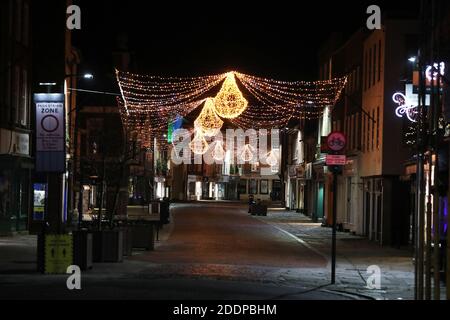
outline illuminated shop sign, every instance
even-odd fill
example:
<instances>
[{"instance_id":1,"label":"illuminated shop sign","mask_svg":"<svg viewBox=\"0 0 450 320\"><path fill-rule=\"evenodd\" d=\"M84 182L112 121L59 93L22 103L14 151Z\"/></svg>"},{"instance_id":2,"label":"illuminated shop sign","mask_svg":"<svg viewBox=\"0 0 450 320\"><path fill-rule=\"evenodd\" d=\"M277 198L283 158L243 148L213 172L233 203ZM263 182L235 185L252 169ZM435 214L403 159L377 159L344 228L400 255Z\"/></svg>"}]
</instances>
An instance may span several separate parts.
<instances>
[{"instance_id":1,"label":"illuminated shop sign","mask_svg":"<svg viewBox=\"0 0 450 320\"><path fill-rule=\"evenodd\" d=\"M437 79L438 75L438 70L440 76L444 76L445 74L445 63L443 62L439 63L435 63L432 67L431 65L427 67L426 72L426 77L429 82L433 82L432 81Z\"/></svg>"},{"instance_id":2,"label":"illuminated shop sign","mask_svg":"<svg viewBox=\"0 0 450 320\"><path fill-rule=\"evenodd\" d=\"M428 93L433 84L433 79L434 81L434 86L438 86L437 85L438 74L439 75L444 78L446 70L446 66L445 62L441 62L439 63L435 63L432 65L428 65L425 70L425 86ZM420 83L420 74L419 70L415 70L413 73L414 92L417 94ZM441 87L443 84L442 78L440 82L440 83Z\"/></svg>"},{"instance_id":3,"label":"illuminated shop sign","mask_svg":"<svg viewBox=\"0 0 450 320\"><path fill-rule=\"evenodd\" d=\"M33 213L33 220L36 221L44 221L45 217L45 209L46 191L46 184L40 184L36 183L35 185L34 183L34 192Z\"/></svg>"}]
</instances>

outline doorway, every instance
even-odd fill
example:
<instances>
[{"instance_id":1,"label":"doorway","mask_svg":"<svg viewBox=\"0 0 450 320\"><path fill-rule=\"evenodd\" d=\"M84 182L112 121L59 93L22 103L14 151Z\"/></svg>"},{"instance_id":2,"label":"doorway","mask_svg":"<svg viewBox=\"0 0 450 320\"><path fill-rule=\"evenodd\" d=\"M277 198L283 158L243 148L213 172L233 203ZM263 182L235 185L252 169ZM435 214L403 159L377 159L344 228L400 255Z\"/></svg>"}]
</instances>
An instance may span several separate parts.
<instances>
[{"instance_id":1,"label":"doorway","mask_svg":"<svg viewBox=\"0 0 450 320\"><path fill-rule=\"evenodd\" d=\"M317 221L319 221L323 219L324 217L324 183L319 181L317 190L316 209L316 215L314 220Z\"/></svg>"},{"instance_id":2,"label":"doorway","mask_svg":"<svg viewBox=\"0 0 450 320\"><path fill-rule=\"evenodd\" d=\"M281 201L281 189L282 191L281 181L279 180L274 180L272 184L271 200L274 201Z\"/></svg>"}]
</instances>

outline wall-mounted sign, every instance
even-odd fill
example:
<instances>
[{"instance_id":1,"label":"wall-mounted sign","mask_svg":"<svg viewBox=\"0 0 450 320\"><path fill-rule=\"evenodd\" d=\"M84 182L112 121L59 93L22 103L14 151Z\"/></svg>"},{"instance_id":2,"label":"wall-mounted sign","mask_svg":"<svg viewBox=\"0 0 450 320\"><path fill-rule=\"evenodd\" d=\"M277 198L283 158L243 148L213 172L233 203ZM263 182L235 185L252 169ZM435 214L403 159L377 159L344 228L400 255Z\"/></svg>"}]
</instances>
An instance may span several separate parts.
<instances>
[{"instance_id":1,"label":"wall-mounted sign","mask_svg":"<svg viewBox=\"0 0 450 320\"><path fill-rule=\"evenodd\" d=\"M35 94L34 98L36 109L36 171L47 173L61 173L65 172L65 164L66 160L65 147L65 125L64 94Z\"/></svg>"},{"instance_id":2,"label":"wall-mounted sign","mask_svg":"<svg viewBox=\"0 0 450 320\"><path fill-rule=\"evenodd\" d=\"M329 166L345 166L347 163L347 159L345 155L327 155L326 158L326 165Z\"/></svg>"},{"instance_id":3,"label":"wall-mounted sign","mask_svg":"<svg viewBox=\"0 0 450 320\"><path fill-rule=\"evenodd\" d=\"M7 154L11 155L11 154L23 156L30 156L30 142L29 144L30 137L28 133L23 133L6 129L0 129L0 154Z\"/></svg>"}]
</instances>

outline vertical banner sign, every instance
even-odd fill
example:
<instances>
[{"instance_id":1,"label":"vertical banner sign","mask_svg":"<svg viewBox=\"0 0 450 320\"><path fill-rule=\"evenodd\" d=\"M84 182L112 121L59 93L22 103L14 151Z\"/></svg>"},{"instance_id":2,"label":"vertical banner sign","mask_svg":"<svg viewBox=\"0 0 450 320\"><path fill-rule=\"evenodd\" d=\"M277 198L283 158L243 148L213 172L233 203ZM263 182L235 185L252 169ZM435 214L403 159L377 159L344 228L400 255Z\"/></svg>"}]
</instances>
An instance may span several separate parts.
<instances>
[{"instance_id":1,"label":"vertical banner sign","mask_svg":"<svg viewBox=\"0 0 450 320\"><path fill-rule=\"evenodd\" d=\"M35 94L34 99L36 111L36 171L43 173L64 173L66 164L65 141L65 125L64 94Z\"/></svg>"}]
</instances>

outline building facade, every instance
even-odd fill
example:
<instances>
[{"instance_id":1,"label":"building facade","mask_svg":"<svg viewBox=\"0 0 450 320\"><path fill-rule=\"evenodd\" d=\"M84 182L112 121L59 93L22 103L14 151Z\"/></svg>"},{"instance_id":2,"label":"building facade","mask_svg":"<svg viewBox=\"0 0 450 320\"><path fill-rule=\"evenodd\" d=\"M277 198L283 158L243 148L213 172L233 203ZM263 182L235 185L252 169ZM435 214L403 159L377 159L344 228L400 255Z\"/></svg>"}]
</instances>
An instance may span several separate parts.
<instances>
[{"instance_id":1,"label":"building facade","mask_svg":"<svg viewBox=\"0 0 450 320\"><path fill-rule=\"evenodd\" d=\"M30 1L25 0L21 1L7 0L0 3L0 105L0 234L7 234L27 230L32 204L32 171L34 166L32 158L32 140L31 127L32 116L30 112L32 88L31 84L32 70L31 6Z\"/></svg>"},{"instance_id":2,"label":"building facade","mask_svg":"<svg viewBox=\"0 0 450 320\"><path fill-rule=\"evenodd\" d=\"M411 151L404 142L404 125L395 115L395 106L391 98L401 84L410 67L407 58L416 45L418 26L417 21L409 20L384 19L382 29L370 32L365 30L358 31L345 41L340 40L337 36L332 37L319 58L321 65L320 76L325 80L333 78L347 76L347 84L341 99L331 112L331 118L327 121L327 109L319 123L318 145L332 131L339 131L344 133L347 139L346 152L347 162L338 178L337 205L337 221L340 229L364 236L383 245L406 244L411 221L411 211L409 207L409 191L407 185L401 180L403 163L411 157ZM324 164L324 157L319 150L314 164L316 203L316 215L319 220L322 215L322 198L326 199L323 207L324 223L331 226L332 208L332 177Z\"/></svg>"}]
</instances>

